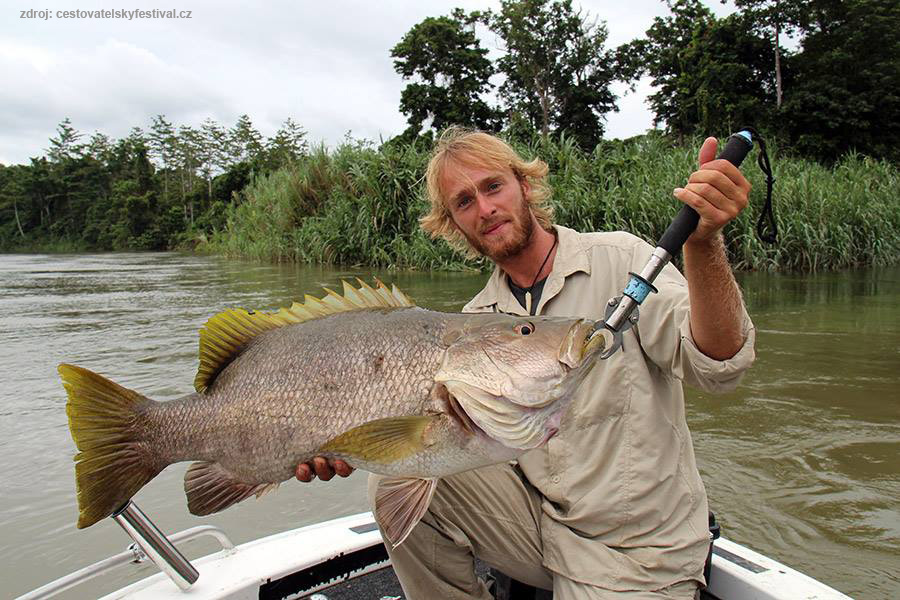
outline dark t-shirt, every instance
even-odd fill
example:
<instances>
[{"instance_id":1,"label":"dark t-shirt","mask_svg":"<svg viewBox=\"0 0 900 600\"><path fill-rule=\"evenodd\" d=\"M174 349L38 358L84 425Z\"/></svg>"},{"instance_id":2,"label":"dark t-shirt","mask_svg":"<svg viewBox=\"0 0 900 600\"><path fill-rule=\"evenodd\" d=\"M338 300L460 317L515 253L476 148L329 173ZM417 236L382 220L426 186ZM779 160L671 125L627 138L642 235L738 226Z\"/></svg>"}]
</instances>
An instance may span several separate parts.
<instances>
[{"instance_id":1,"label":"dark t-shirt","mask_svg":"<svg viewBox=\"0 0 900 600\"><path fill-rule=\"evenodd\" d=\"M531 289L531 307L530 314L534 316L541 297L543 288L547 278L546 277L535 283ZM523 308L527 308L526 301L526 293L529 291L528 288L521 288L514 283L511 278L507 277L508 284L511 291L514 296Z\"/></svg>"}]
</instances>

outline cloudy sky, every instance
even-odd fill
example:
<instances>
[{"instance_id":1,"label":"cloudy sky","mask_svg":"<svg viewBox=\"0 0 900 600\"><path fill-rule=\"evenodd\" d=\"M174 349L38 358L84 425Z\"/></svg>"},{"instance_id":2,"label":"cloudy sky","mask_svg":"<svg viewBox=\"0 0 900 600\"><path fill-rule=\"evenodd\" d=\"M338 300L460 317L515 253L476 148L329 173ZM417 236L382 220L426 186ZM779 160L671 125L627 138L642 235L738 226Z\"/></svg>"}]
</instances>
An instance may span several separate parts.
<instances>
[{"instance_id":1,"label":"cloudy sky","mask_svg":"<svg viewBox=\"0 0 900 600\"><path fill-rule=\"evenodd\" d=\"M57 11L109 9L115 7L149 10L161 4L133 0L127 3L88 0L36 3L17 0L5 3L0 28L0 72L5 73L0 91L0 164L28 163L29 157L43 155L58 123L67 116L86 137L97 130L118 139L135 126L148 128L154 115L162 114L176 124L198 125L207 116L229 127L245 112L264 135L271 135L288 116L308 130L310 140L334 146L350 131L355 138L377 139L399 134L405 127L405 117L397 110L404 81L394 72L389 51L411 27L426 17L448 14L456 5L467 10L496 6L496 2L421 0L416 1L276 0L251 3L175 0L164 8L191 12L189 19L112 19L62 18ZM643 35L655 16L668 13L662 0L574 0L586 13L608 23L609 48ZM651 116L643 102L651 87L642 83L634 94L617 87L620 112L609 115L607 137L628 137L651 127ZM705 0L719 16L733 11L716 0ZM46 13L22 19L22 12L36 7ZM494 38L483 41L489 49L497 46Z\"/></svg>"}]
</instances>

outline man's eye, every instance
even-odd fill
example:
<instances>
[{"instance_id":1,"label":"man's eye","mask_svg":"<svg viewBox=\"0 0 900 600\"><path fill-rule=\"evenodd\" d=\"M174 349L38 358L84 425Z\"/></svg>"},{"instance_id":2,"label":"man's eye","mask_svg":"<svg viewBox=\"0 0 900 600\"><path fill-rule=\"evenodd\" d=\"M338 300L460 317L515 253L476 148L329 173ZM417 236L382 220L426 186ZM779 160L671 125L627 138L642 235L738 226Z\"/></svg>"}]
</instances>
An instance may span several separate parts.
<instances>
[{"instance_id":1,"label":"man's eye","mask_svg":"<svg viewBox=\"0 0 900 600\"><path fill-rule=\"evenodd\" d=\"M457 207L459 208L463 208L468 205L471 201L471 197L462 197L458 202Z\"/></svg>"},{"instance_id":2,"label":"man's eye","mask_svg":"<svg viewBox=\"0 0 900 600\"><path fill-rule=\"evenodd\" d=\"M501 183L499 182L494 182L488 185L488 190L491 191L495 191L501 188Z\"/></svg>"}]
</instances>

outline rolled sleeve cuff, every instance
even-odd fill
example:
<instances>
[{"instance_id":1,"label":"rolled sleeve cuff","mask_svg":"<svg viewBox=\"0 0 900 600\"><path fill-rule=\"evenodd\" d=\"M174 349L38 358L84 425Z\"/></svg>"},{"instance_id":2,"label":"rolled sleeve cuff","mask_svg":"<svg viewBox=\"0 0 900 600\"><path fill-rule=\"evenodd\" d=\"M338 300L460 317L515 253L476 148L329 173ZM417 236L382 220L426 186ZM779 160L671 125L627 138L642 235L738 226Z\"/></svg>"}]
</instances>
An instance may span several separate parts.
<instances>
[{"instance_id":1,"label":"rolled sleeve cuff","mask_svg":"<svg viewBox=\"0 0 900 600\"><path fill-rule=\"evenodd\" d=\"M755 328L745 312L742 327L744 342L736 354L728 359L720 360L709 357L700 350L693 339L690 326L690 314L686 315L680 329L681 339L682 379L687 383L709 392L727 392L736 388L745 372L755 360Z\"/></svg>"}]
</instances>

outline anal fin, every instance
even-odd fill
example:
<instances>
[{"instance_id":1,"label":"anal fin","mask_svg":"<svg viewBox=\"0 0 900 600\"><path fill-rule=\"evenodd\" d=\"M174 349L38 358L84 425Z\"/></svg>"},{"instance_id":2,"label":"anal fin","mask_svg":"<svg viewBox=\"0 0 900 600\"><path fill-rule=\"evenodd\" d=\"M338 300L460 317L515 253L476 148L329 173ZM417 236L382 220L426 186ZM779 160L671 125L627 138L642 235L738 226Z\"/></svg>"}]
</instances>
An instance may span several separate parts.
<instances>
[{"instance_id":1,"label":"anal fin","mask_svg":"<svg viewBox=\"0 0 900 600\"><path fill-rule=\"evenodd\" d=\"M184 487L187 497L189 510L192 514L200 516L207 515L220 511L253 495L260 496L278 487L279 483L268 483L252 484L241 481L219 463L200 461L192 464L186 472L184 480Z\"/></svg>"},{"instance_id":2,"label":"anal fin","mask_svg":"<svg viewBox=\"0 0 900 600\"><path fill-rule=\"evenodd\" d=\"M375 517L388 541L395 547L402 543L426 512L437 485L437 479L382 477L378 483L375 495Z\"/></svg>"}]
</instances>

